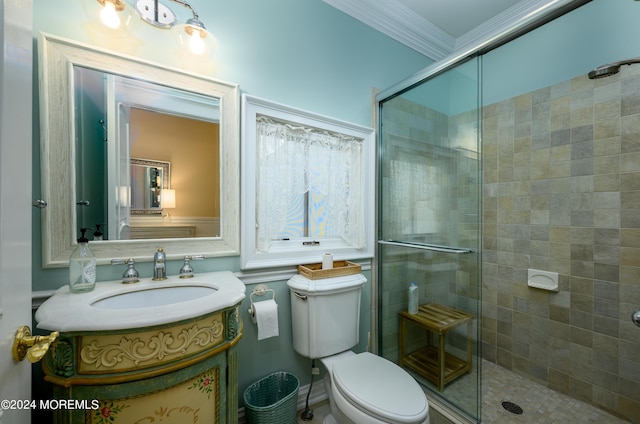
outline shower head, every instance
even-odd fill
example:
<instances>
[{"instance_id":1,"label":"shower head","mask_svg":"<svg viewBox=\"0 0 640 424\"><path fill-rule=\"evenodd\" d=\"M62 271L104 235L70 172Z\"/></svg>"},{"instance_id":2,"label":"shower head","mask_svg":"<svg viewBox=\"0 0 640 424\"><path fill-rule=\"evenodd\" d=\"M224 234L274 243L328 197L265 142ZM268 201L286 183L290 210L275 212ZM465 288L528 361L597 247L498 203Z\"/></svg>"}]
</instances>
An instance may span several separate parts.
<instances>
[{"instance_id":1,"label":"shower head","mask_svg":"<svg viewBox=\"0 0 640 424\"><path fill-rule=\"evenodd\" d=\"M617 62L606 64L598 67L587 74L590 79L597 79L607 77L618 73L622 65L628 65L636 63L640 63L640 57L635 57L637 58L633 58Z\"/></svg>"}]
</instances>

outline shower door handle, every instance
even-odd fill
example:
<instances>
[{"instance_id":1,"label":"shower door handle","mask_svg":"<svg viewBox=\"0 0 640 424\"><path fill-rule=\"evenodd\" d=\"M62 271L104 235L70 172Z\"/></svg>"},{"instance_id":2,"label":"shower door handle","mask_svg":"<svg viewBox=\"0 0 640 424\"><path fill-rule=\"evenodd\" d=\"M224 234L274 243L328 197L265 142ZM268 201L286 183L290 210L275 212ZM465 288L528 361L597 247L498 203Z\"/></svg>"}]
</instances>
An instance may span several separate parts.
<instances>
[{"instance_id":1,"label":"shower door handle","mask_svg":"<svg viewBox=\"0 0 640 424\"><path fill-rule=\"evenodd\" d=\"M378 244L391 245L402 247L415 248L424 250L435 251L445 253L464 254L468 254L475 253L473 249L445 246L422 243L410 242L406 242L391 240L378 240Z\"/></svg>"},{"instance_id":2,"label":"shower door handle","mask_svg":"<svg viewBox=\"0 0 640 424\"><path fill-rule=\"evenodd\" d=\"M640 309L637 309L632 315L632 320L634 323L636 325L640 327Z\"/></svg>"}]
</instances>

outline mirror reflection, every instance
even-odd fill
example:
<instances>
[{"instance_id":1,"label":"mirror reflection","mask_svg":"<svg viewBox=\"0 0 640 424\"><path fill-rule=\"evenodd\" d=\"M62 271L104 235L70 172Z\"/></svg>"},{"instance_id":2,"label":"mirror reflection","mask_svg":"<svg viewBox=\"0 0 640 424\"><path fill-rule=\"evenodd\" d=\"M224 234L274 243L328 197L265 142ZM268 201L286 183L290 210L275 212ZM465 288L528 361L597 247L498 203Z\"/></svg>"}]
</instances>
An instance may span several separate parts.
<instances>
[{"instance_id":1,"label":"mirror reflection","mask_svg":"<svg viewBox=\"0 0 640 424\"><path fill-rule=\"evenodd\" d=\"M41 211L43 267L67 267L81 228L97 228L98 223L106 240L91 242L98 264L109 264L113 258L131 257L138 261L152 260L157 247L163 247L169 260L200 254L206 257L239 255L239 109L239 89L237 85L182 71L46 34L40 33L38 39L38 58L41 152L41 195L49 205ZM131 159L169 163L167 191L160 194L161 214L139 215L131 212ZM168 193L174 195L173 208L166 207Z\"/></svg>"},{"instance_id":2,"label":"mirror reflection","mask_svg":"<svg viewBox=\"0 0 640 424\"><path fill-rule=\"evenodd\" d=\"M220 237L220 111L218 98L203 95L78 66L74 66L74 77L76 113L76 170L77 228L102 228L103 240L116 240L197 237Z\"/></svg>"},{"instance_id":3,"label":"mirror reflection","mask_svg":"<svg viewBox=\"0 0 640 424\"><path fill-rule=\"evenodd\" d=\"M170 180L169 171L170 163L165 162L131 158L130 163L131 187L130 194L132 215L160 215L163 209L175 208L175 191L173 194L173 201L170 205L166 200L166 194L170 189L168 182Z\"/></svg>"}]
</instances>

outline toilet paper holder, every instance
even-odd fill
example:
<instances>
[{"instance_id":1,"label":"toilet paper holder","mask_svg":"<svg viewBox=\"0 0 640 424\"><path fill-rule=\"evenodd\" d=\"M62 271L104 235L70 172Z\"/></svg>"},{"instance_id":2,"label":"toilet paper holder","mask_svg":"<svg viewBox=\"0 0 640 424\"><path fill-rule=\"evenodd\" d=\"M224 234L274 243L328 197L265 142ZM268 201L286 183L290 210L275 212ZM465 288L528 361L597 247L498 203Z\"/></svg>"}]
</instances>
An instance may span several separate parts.
<instances>
[{"instance_id":1,"label":"toilet paper holder","mask_svg":"<svg viewBox=\"0 0 640 424\"><path fill-rule=\"evenodd\" d=\"M272 298L275 302L275 292L273 289L269 289L265 284L259 284L254 288L250 294L250 307L248 310L249 315L250 315L253 322L256 323L255 310L254 305L253 296L263 296L269 293L271 293Z\"/></svg>"}]
</instances>

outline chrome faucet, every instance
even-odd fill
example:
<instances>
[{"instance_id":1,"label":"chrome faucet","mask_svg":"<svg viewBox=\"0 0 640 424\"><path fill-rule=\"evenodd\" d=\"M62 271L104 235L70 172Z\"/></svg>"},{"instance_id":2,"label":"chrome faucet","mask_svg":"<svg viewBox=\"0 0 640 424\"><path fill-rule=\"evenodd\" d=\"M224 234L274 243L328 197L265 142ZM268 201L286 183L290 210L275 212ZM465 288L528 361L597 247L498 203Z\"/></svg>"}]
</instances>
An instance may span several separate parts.
<instances>
[{"instance_id":1,"label":"chrome faucet","mask_svg":"<svg viewBox=\"0 0 640 424\"><path fill-rule=\"evenodd\" d=\"M166 274L166 255L163 248L158 248L154 256L154 272L152 280L156 281L163 280L167 279Z\"/></svg>"},{"instance_id":2,"label":"chrome faucet","mask_svg":"<svg viewBox=\"0 0 640 424\"><path fill-rule=\"evenodd\" d=\"M122 283L126 284L137 283L139 280L139 273L134 267L135 262L133 258L130 258L126 260L120 259L113 259L111 262L112 265L121 264L125 264L128 266L127 270L123 273L122 278Z\"/></svg>"},{"instance_id":3,"label":"chrome faucet","mask_svg":"<svg viewBox=\"0 0 640 424\"><path fill-rule=\"evenodd\" d=\"M187 255L184 259L184 263L179 273L179 277L184 279L188 278L192 278L194 275L194 271L190 261L195 260L203 260L205 256L201 255Z\"/></svg>"}]
</instances>

